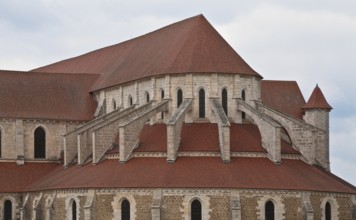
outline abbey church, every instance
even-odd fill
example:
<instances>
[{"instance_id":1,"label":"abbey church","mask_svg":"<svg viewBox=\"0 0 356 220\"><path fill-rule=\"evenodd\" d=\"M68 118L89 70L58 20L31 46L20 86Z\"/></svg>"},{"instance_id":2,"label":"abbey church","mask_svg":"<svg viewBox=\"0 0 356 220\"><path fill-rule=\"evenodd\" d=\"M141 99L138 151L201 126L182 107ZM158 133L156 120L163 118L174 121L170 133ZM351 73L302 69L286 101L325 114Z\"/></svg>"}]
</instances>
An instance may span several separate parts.
<instances>
[{"instance_id":1,"label":"abbey church","mask_svg":"<svg viewBox=\"0 0 356 220\"><path fill-rule=\"evenodd\" d=\"M313 87L309 97L304 98L296 81L266 80L243 60L206 19L203 15L198 15L124 42L28 71L16 71L0 70L0 220L63 220L254 220L301 220L356 220L356 187L331 173L329 158L329 114L332 109L319 86Z\"/></svg>"}]
</instances>

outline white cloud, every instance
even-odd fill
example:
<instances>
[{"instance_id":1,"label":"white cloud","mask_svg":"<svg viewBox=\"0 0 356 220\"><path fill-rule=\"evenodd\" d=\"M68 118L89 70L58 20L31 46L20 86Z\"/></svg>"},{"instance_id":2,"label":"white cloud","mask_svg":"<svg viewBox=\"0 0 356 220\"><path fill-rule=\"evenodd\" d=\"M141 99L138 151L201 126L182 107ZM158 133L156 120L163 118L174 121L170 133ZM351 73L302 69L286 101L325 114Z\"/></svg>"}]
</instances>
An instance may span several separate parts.
<instances>
[{"instance_id":1,"label":"white cloud","mask_svg":"<svg viewBox=\"0 0 356 220\"><path fill-rule=\"evenodd\" d=\"M348 117L336 117L331 121L330 148L330 152L331 170L342 178L356 185L356 165L355 161L356 155L356 115Z\"/></svg>"},{"instance_id":2,"label":"white cloud","mask_svg":"<svg viewBox=\"0 0 356 220\"><path fill-rule=\"evenodd\" d=\"M334 13L327 11L306 11L278 6L267 6L265 7L255 8L243 17L238 17L229 23L220 26L223 34L227 39L237 50L260 74L269 79L289 79L298 80L304 93L308 95L316 83L320 83L330 101L344 99L345 95L342 92L339 87L335 87L335 82L344 84L350 82L339 75L356 78L349 70L356 70L356 63L351 58L356 52L356 44L352 42L356 39L356 16Z\"/></svg>"},{"instance_id":3,"label":"white cloud","mask_svg":"<svg viewBox=\"0 0 356 220\"><path fill-rule=\"evenodd\" d=\"M251 66L267 79L286 80L297 80L307 101L316 83L320 86L325 96L334 109L330 116L331 129L330 138L330 155L332 172L356 185L356 165L355 161L356 155L356 94L353 89L356 81L356 63L354 59L356 52L356 16L337 12L322 10L305 10L271 5L255 8L243 17L238 17L225 24L221 24L218 28L226 39Z\"/></svg>"}]
</instances>

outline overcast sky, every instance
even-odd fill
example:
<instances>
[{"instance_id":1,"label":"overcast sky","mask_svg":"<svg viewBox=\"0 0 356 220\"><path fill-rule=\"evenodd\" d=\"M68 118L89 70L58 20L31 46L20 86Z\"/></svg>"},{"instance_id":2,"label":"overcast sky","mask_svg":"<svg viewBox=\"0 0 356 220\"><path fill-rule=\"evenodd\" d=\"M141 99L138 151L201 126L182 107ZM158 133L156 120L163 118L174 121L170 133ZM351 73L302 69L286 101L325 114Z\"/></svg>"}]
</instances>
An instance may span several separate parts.
<instances>
[{"instance_id":1,"label":"overcast sky","mask_svg":"<svg viewBox=\"0 0 356 220\"><path fill-rule=\"evenodd\" d=\"M228 1L204 0L190 1L176 0L170 1L162 0L140 1L102 0L0 0L0 69L19 70L28 70L133 38L167 25L202 13L216 29L243 58L253 68L266 79L285 80L296 80L300 87L307 101L316 84L321 88L328 101L334 108L330 115L330 155L332 172L356 186L356 94L354 90L356 81L356 1L352 0L262 0L234 0Z\"/></svg>"}]
</instances>

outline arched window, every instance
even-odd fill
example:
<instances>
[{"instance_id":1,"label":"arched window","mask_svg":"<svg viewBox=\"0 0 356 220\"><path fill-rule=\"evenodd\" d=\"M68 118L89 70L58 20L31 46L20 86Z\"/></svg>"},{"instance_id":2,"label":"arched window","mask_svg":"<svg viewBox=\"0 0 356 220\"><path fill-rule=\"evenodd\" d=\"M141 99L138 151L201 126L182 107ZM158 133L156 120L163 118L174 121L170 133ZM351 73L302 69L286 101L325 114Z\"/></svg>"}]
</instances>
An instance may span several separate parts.
<instances>
[{"instance_id":1,"label":"arched window","mask_svg":"<svg viewBox=\"0 0 356 220\"><path fill-rule=\"evenodd\" d=\"M326 202L325 207L325 220L331 220L331 206L329 202Z\"/></svg>"},{"instance_id":2,"label":"arched window","mask_svg":"<svg viewBox=\"0 0 356 220\"><path fill-rule=\"evenodd\" d=\"M181 104L183 100L183 93L181 89L178 89L177 94L177 106L178 108Z\"/></svg>"},{"instance_id":3,"label":"arched window","mask_svg":"<svg viewBox=\"0 0 356 220\"><path fill-rule=\"evenodd\" d=\"M202 220L202 207L200 201L196 199L197 200L194 200L191 204L191 220Z\"/></svg>"},{"instance_id":4,"label":"arched window","mask_svg":"<svg viewBox=\"0 0 356 220\"><path fill-rule=\"evenodd\" d=\"M245 101L246 97L245 96L245 90L242 90L241 95L242 100ZM245 119L246 117L245 112L242 112L242 119Z\"/></svg>"},{"instance_id":5,"label":"arched window","mask_svg":"<svg viewBox=\"0 0 356 220\"><path fill-rule=\"evenodd\" d=\"M72 203L72 208L71 206L72 211L71 209L72 213L71 211L72 216L72 220L77 220L77 205L75 200L73 200Z\"/></svg>"},{"instance_id":6,"label":"arched window","mask_svg":"<svg viewBox=\"0 0 356 220\"><path fill-rule=\"evenodd\" d=\"M12 202L10 200L6 200L4 203L4 220L12 220Z\"/></svg>"},{"instance_id":7,"label":"arched window","mask_svg":"<svg viewBox=\"0 0 356 220\"><path fill-rule=\"evenodd\" d=\"M161 100L165 99L164 98L164 91L162 88L161 93ZM161 115L161 119L164 119L164 113L162 110Z\"/></svg>"},{"instance_id":8,"label":"arched window","mask_svg":"<svg viewBox=\"0 0 356 220\"><path fill-rule=\"evenodd\" d=\"M150 100L149 94L150 93L146 92L146 102L147 104Z\"/></svg>"},{"instance_id":9,"label":"arched window","mask_svg":"<svg viewBox=\"0 0 356 220\"><path fill-rule=\"evenodd\" d=\"M133 104L133 100L131 96L128 97L128 102L129 106L132 106Z\"/></svg>"},{"instance_id":10,"label":"arched window","mask_svg":"<svg viewBox=\"0 0 356 220\"><path fill-rule=\"evenodd\" d=\"M199 118L205 118L205 92L203 88L202 87L199 91Z\"/></svg>"},{"instance_id":11,"label":"arched window","mask_svg":"<svg viewBox=\"0 0 356 220\"><path fill-rule=\"evenodd\" d=\"M225 87L222 91L222 106L226 115L228 115L228 104L227 95L227 91Z\"/></svg>"},{"instance_id":12,"label":"arched window","mask_svg":"<svg viewBox=\"0 0 356 220\"><path fill-rule=\"evenodd\" d=\"M34 136L34 158L37 159L44 159L46 156L46 135L45 130L41 127L39 127L35 129Z\"/></svg>"},{"instance_id":13,"label":"arched window","mask_svg":"<svg viewBox=\"0 0 356 220\"><path fill-rule=\"evenodd\" d=\"M116 110L117 107L115 99L114 100L113 98L112 103L113 110Z\"/></svg>"},{"instance_id":14,"label":"arched window","mask_svg":"<svg viewBox=\"0 0 356 220\"><path fill-rule=\"evenodd\" d=\"M130 220L130 204L128 200L126 199L122 201L121 206L121 220Z\"/></svg>"},{"instance_id":15,"label":"arched window","mask_svg":"<svg viewBox=\"0 0 356 220\"><path fill-rule=\"evenodd\" d=\"M274 220L274 205L272 201L268 201L265 205L265 220Z\"/></svg>"}]
</instances>

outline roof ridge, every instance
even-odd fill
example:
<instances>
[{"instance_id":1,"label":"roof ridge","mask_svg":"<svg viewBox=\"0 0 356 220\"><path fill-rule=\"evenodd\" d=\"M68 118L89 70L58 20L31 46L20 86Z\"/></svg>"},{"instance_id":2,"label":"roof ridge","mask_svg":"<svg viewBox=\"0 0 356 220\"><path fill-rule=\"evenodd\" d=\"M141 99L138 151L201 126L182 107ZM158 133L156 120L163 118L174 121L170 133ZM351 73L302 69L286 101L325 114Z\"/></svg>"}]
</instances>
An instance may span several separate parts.
<instances>
[{"instance_id":1,"label":"roof ridge","mask_svg":"<svg viewBox=\"0 0 356 220\"><path fill-rule=\"evenodd\" d=\"M95 91L135 80L164 74L197 73L221 73L242 74L263 78L256 71L252 69L209 22L204 16L200 14L168 25L156 30L132 39L113 45L89 52L85 54L41 67L32 70L32 72L66 72L74 74L79 73L94 73L101 74L101 76L93 87L93 91Z\"/></svg>"},{"instance_id":2,"label":"roof ridge","mask_svg":"<svg viewBox=\"0 0 356 220\"><path fill-rule=\"evenodd\" d=\"M134 41L138 39L149 35L159 31L170 27L173 26L178 23L185 22L192 19L199 17L203 17L205 18L202 14L198 14L200 15L193 16L180 21L175 22L165 26L159 28L149 32L130 39L127 39L121 42L106 46L97 49L91 50L93 51L86 52L82 54L65 59L43 66L31 70L28 72L35 72L36 70L44 68L52 65L57 64L70 60L74 58L78 58L83 57L87 55L95 53L100 51L114 47L125 44L131 41Z\"/></svg>"}]
</instances>

